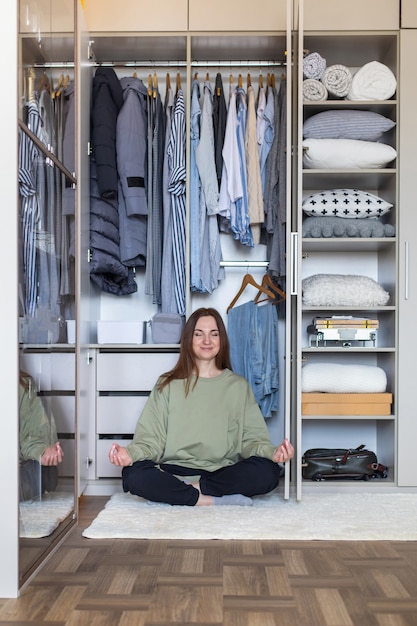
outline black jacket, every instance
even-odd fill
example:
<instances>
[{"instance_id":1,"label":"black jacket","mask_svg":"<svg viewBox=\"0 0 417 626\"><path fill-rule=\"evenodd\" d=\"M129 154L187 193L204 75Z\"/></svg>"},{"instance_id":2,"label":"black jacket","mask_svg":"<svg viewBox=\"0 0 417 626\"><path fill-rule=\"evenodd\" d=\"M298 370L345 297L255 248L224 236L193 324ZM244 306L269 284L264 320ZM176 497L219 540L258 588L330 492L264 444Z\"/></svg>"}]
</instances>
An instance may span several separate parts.
<instances>
[{"instance_id":1,"label":"black jacket","mask_svg":"<svg viewBox=\"0 0 417 626\"><path fill-rule=\"evenodd\" d=\"M99 193L102 198L117 198L118 182L116 151L116 127L118 114L123 104L123 91L119 80L113 68L98 67L93 80L93 90L91 120L92 147L97 169L97 180Z\"/></svg>"}]
</instances>

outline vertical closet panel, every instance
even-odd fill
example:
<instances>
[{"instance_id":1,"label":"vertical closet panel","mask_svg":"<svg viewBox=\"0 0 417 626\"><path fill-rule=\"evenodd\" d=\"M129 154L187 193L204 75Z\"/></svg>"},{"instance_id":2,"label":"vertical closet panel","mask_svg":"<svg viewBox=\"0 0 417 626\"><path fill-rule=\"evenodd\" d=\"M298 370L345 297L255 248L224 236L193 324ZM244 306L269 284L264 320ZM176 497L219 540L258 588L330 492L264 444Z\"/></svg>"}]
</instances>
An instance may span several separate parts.
<instances>
[{"instance_id":1,"label":"vertical closet panel","mask_svg":"<svg viewBox=\"0 0 417 626\"><path fill-rule=\"evenodd\" d=\"M414 66L417 53L417 30L402 28L400 38L401 75L404 79L401 84L400 101L401 128L400 135L401 156L400 181L401 225L399 239L399 333L398 410L399 414L398 427L398 483L400 487L415 486L417 482L413 461L415 456L414 447L417 429L417 423L415 417L415 357L417 349L417 341L413 331L417 302L417 248L415 204L415 182L417 170L415 156L415 147L417 140L417 129L415 121L415 103L417 99L417 88L415 80L407 80L414 72Z\"/></svg>"}]
</instances>

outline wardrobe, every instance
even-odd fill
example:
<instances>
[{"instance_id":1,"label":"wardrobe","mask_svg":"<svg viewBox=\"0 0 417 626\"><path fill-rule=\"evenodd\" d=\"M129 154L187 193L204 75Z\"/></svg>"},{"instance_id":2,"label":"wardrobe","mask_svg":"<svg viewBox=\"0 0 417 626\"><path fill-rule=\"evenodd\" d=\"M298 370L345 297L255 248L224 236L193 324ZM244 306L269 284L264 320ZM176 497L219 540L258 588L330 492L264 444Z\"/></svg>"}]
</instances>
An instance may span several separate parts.
<instances>
[{"instance_id":1,"label":"wardrobe","mask_svg":"<svg viewBox=\"0 0 417 626\"><path fill-rule=\"evenodd\" d=\"M74 318L76 332L72 342L48 346L46 352L73 358L74 438L74 477L77 495L111 494L120 487L120 480L106 460L111 441L126 441L132 434L138 413L158 374L175 363L179 345L153 343L149 321L158 309L145 292L145 271L136 268L137 293L127 297L113 297L92 286L89 275L90 137L90 109L93 77L98 67L111 67L119 77L135 75L146 84L150 76L156 83L163 98L168 80L184 89L187 131L190 123L192 82L222 76L227 103L231 84L253 85L256 91L269 78L286 85L285 266L281 283L287 297L282 305L279 326L280 397L278 414L267 423L275 440L287 434L297 446L296 459L286 468L282 496L302 498L303 491L332 489L328 483L302 480L302 452L311 447L367 444L389 468L388 480L373 481L371 488L397 491L417 488L412 469L412 442L414 438L412 359L414 354L413 319L416 280L413 154L417 133L412 115L416 94L411 68L417 49L417 17L411 1L387 0L348 4L319 0L276 2L265 0L242 11L238 3L213 1L209 7L198 0L163 1L155 7L127 1L116 10L110 1L86 0L75 3L76 34L71 58L64 54L62 23L49 23L53 32L48 53L37 42L37 34L14 33L18 3L9 3L2 28L11 50L16 51L10 84L20 83L35 59L37 76L44 70L57 82L62 72L74 78L76 111L75 166L76 245ZM303 162L303 124L317 113L342 110L371 111L396 122L382 142L396 150L397 156L387 167L339 170L330 167L306 168ZM377 366L385 371L392 400L388 414L303 414L302 366L323 362ZM1 332L8 365L2 358L6 407L11 418L6 427L7 438L13 443L1 462L10 479L5 495L11 515L2 521L2 547L8 571L0 570L0 591L11 598L20 593L16 453L18 435L17 374L21 351L36 360L45 353L45 346L19 345L17 303L5 310L6 321ZM363 188L393 205L386 220L396 230L393 237L312 238L303 236L303 198L313 193L336 188ZM308 53L318 52L329 64L343 64L355 70L372 60L390 67L397 81L395 94L386 101L347 102L337 97L314 103L303 101L303 60ZM189 257L186 266L186 313L200 306L216 306L227 321L227 309L248 273L259 285L268 269L268 250L261 244L246 248L222 233L224 279L210 295L191 291ZM304 277L322 273L366 274L390 293L390 304L366 307L305 304L302 297ZM364 345L317 345L307 331L314 318L348 315L378 319L377 342ZM5 214L9 231L15 234L2 251L7 292L11 302L18 303L17 215ZM2 175L4 192L10 206L17 206L15 178L18 158L14 130L3 120L3 137L10 137L10 158ZM110 330L113 324L140 327L140 342L99 341L97 321ZM14 119L21 102L7 100L9 119ZM253 299L257 292L250 286L245 289L238 303ZM340 484L340 488L360 490L364 485L357 482ZM187 132L187 174L190 170L190 140ZM31 572L32 576L43 563L41 557ZM189 255L189 224L187 220L187 251Z\"/></svg>"}]
</instances>

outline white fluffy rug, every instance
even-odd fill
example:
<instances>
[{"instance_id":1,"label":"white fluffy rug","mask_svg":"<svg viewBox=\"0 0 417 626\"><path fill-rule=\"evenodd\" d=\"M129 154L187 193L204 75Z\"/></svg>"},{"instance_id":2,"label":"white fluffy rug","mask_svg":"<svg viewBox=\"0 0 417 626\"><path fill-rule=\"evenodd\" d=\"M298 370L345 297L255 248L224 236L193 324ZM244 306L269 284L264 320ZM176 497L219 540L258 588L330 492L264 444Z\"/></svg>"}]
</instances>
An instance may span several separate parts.
<instances>
[{"instance_id":1,"label":"white fluffy rug","mask_svg":"<svg viewBox=\"0 0 417 626\"><path fill-rule=\"evenodd\" d=\"M37 538L49 536L58 526L74 509L74 494L66 493L53 492L42 495L42 500L38 501L21 502L19 507L20 515L20 530L19 535L23 538Z\"/></svg>"},{"instance_id":2,"label":"white fluffy rug","mask_svg":"<svg viewBox=\"0 0 417 626\"><path fill-rule=\"evenodd\" d=\"M275 493L255 498L253 506L184 507L150 503L138 497L122 493L113 495L91 525L83 532L83 536L89 538L193 539L284 540L417 540L417 494L383 494L362 492L358 494L347 493L305 494L299 503L294 499L287 501L279 494Z\"/></svg>"}]
</instances>

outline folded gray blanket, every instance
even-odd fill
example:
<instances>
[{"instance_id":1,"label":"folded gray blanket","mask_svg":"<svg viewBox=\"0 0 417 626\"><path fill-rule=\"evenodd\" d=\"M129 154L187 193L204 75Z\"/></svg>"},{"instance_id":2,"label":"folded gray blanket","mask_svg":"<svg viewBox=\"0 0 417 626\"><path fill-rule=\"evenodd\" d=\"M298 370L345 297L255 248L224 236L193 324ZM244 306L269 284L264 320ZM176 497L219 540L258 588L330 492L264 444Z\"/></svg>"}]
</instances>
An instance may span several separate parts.
<instances>
[{"instance_id":1,"label":"folded gray blanket","mask_svg":"<svg viewBox=\"0 0 417 626\"><path fill-rule=\"evenodd\" d=\"M321 80L330 94L340 98L345 97L349 92L352 81L352 74L348 67L340 64L336 64L328 67L326 69Z\"/></svg>"},{"instance_id":2,"label":"folded gray blanket","mask_svg":"<svg viewBox=\"0 0 417 626\"><path fill-rule=\"evenodd\" d=\"M318 52L313 52L304 57L303 62L303 73L305 78L312 79L320 80L323 75L327 65L326 61Z\"/></svg>"},{"instance_id":3,"label":"folded gray blanket","mask_svg":"<svg viewBox=\"0 0 417 626\"><path fill-rule=\"evenodd\" d=\"M328 97L328 93L326 88L323 83L316 79L305 79L303 82L303 97L304 101L325 101Z\"/></svg>"},{"instance_id":4,"label":"folded gray blanket","mask_svg":"<svg viewBox=\"0 0 417 626\"><path fill-rule=\"evenodd\" d=\"M378 218L363 218L353 219L341 217L329 216L311 216L304 219L302 227L302 236L305 238L328 238L339 237L372 238L392 237L395 236L395 228L390 224L385 224Z\"/></svg>"}]
</instances>

